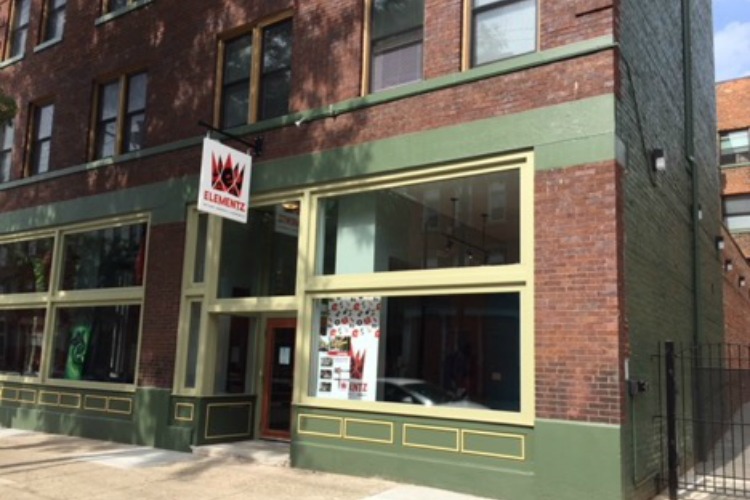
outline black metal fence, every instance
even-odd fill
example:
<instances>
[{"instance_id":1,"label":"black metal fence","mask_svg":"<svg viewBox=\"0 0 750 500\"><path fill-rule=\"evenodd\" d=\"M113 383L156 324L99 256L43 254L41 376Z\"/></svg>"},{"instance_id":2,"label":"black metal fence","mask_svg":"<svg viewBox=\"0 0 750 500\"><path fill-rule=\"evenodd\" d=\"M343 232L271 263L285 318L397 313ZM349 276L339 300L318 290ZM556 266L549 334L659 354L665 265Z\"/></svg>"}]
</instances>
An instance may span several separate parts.
<instances>
[{"instance_id":1,"label":"black metal fence","mask_svg":"<svg viewBox=\"0 0 750 500\"><path fill-rule=\"evenodd\" d=\"M662 477L669 491L670 499L677 499L680 491L701 491L739 497L750 497L750 345L713 344L685 345L668 342L659 351L659 373L663 379L659 381L660 414L662 435L661 443Z\"/></svg>"}]
</instances>

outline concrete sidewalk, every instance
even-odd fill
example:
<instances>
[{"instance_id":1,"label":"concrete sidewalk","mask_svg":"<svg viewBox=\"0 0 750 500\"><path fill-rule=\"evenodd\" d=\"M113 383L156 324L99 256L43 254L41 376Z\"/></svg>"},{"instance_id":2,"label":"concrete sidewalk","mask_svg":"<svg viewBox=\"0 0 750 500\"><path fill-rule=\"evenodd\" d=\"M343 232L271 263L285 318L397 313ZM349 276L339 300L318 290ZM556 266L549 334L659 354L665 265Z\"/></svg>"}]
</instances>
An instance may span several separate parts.
<instances>
[{"instance_id":1,"label":"concrete sidewalk","mask_svg":"<svg viewBox=\"0 0 750 500\"><path fill-rule=\"evenodd\" d=\"M290 468L283 464L269 465L262 460L209 453L191 454L70 437L0 428L0 499L24 500L75 499L141 500L158 499L291 499L414 500L476 500L480 498L435 489L399 484L375 478L363 478L314 472Z\"/></svg>"}]
</instances>

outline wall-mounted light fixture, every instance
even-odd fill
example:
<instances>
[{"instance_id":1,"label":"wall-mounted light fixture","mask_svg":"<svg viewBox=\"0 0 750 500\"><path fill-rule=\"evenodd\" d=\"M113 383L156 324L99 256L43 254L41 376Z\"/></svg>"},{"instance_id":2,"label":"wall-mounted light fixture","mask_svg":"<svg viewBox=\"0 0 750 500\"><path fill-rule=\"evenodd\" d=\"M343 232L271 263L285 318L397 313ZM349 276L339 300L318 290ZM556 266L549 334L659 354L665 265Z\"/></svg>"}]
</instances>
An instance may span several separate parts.
<instances>
[{"instance_id":1,"label":"wall-mounted light fixture","mask_svg":"<svg viewBox=\"0 0 750 500\"><path fill-rule=\"evenodd\" d=\"M724 270L728 272L733 270L733 262L731 259L727 259L724 263Z\"/></svg>"},{"instance_id":2,"label":"wall-mounted light fixture","mask_svg":"<svg viewBox=\"0 0 750 500\"><path fill-rule=\"evenodd\" d=\"M740 287L744 287L746 284L746 280L744 276L740 276L738 279L738 284Z\"/></svg>"},{"instance_id":3,"label":"wall-mounted light fixture","mask_svg":"<svg viewBox=\"0 0 750 500\"><path fill-rule=\"evenodd\" d=\"M651 164L653 169L657 172L664 172L666 169L666 160L664 150L660 148L656 148L651 151Z\"/></svg>"},{"instance_id":4,"label":"wall-mounted light fixture","mask_svg":"<svg viewBox=\"0 0 750 500\"><path fill-rule=\"evenodd\" d=\"M724 238L720 236L719 236L715 238L715 241L717 250L724 250L725 246Z\"/></svg>"}]
</instances>

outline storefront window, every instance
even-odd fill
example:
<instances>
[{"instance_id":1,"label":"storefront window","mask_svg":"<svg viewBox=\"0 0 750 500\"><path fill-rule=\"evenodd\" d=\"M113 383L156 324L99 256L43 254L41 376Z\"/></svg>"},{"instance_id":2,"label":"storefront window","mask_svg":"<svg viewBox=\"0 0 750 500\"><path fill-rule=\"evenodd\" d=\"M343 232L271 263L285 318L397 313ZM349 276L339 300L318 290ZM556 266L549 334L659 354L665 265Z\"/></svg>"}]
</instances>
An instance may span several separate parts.
<instances>
[{"instance_id":1,"label":"storefront window","mask_svg":"<svg viewBox=\"0 0 750 500\"><path fill-rule=\"evenodd\" d=\"M64 251L62 289L67 290L93 289L136 286L142 285L144 265L147 224L142 223L117 227L113 227L66 235L64 239Z\"/></svg>"},{"instance_id":2,"label":"storefront window","mask_svg":"<svg viewBox=\"0 0 750 500\"><path fill-rule=\"evenodd\" d=\"M197 231L195 251L195 259L193 271L193 283L202 283L204 280L205 272L206 252L208 220L208 215L204 213L197 214Z\"/></svg>"},{"instance_id":3,"label":"storefront window","mask_svg":"<svg viewBox=\"0 0 750 500\"><path fill-rule=\"evenodd\" d=\"M321 227L317 269L319 274L332 275L490 265L515 264L520 262L520 216L519 171L516 169L437 182L410 185L328 198L321 202ZM503 207L503 217L495 217L499 205Z\"/></svg>"},{"instance_id":4,"label":"storefront window","mask_svg":"<svg viewBox=\"0 0 750 500\"><path fill-rule=\"evenodd\" d=\"M38 376L39 370L45 322L45 309L29 309L27 310L6 310L0 311L0 373L7 374L29 376Z\"/></svg>"},{"instance_id":5,"label":"storefront window","mask_svg":"<svg viewBox=\"0 0 750 500\"><path fill-rule=\"evenodd\" d=\"M53 243L52 237L39 239L9 243L0 245L0 293L7 294L34 292L45 292L49 290L50 267L52 259Z\"/></svg>"},{"instance_id":6,"label":"storefront window","mask_svg":"<svg viewBox=\"0 0 750 500\"><path fill-rule=\"evenodd\" d=\"M279 204L271 206L256 208L249 211L247 225L227 220L223 221L218 298L294 295L296 281L299 216L297 204Z\"/></svg>"},{"instance_id":7,"label":"storefront window","mask_svg":"<svg viewBox=\"0 0 750 500\"><path fill-rule=\"evenodd\" d=\"M137 354L140 313L141 308L137 305L124 305L122 306L84 307L63 308L58 310L54 336L54 344L51 377L60 379L133 384Z\"/></svg>"},{"instance_id":8,"label":"storefront window","mask_svg":"<svg viewBox=\"0 0 750 500\"><path fill-rule=\"evenodd\" d=\"M350 400L377 401L415 405L498 410L520 412L520 293L481 294L393 297L350 297L316 300L316 321L313 351L313 372L309 395L322 398Z\"/></svg>"}]
</instances>

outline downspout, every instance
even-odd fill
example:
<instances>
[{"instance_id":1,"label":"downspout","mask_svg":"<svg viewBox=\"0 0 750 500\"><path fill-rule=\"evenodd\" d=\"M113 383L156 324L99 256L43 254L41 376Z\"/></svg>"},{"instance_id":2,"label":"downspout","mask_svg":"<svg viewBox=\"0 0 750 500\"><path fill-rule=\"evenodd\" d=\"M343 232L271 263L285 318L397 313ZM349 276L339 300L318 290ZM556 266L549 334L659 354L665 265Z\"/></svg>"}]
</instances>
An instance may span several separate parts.
<instances>
[{"instance_id":1,"label":"downspout","mask_svg":"<svg viewBox=\"0 0 750 500\"><path fill-rule=\"evenodd\" d=\"M701 322L702 310L702 291L700 275L700 205L699 201L700 189L700 184L699 170L695 162L693 107L693 92L692 88L693 68L691 35L692 27L690 7L690 0L682 0L682 26L683 60L684 112L684 131L685 155L692 181L692 259L693 309L693 337L692 342L695 348L702 336Z\"/></svg>"}]
</instances>

